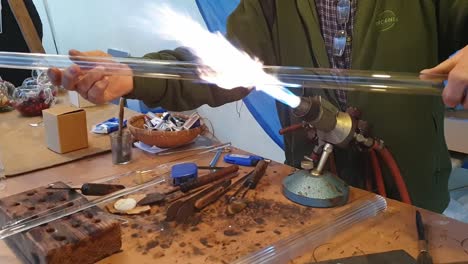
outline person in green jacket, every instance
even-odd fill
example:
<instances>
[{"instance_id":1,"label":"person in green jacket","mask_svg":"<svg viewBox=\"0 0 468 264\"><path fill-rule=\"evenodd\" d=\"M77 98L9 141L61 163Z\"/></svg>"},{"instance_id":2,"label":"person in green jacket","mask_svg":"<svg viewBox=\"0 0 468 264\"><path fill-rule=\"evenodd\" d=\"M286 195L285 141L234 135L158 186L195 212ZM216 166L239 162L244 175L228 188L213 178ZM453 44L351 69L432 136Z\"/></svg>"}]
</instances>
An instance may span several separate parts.
<instances>
[{"instance_id":1,"label":"person in green jacket","mask_svg":"<svg viewBox=\"0 0 468 264\"><path fill-rule=\"evenodd\" d=\"M468 52L465 47L455 58L432 69L427 69L436 65L468 43L468 1L458 0L424 0L418 1L396 0L352 0L347 8L338 10L337 1L321 0L295 0L285 1L263 0L243 0L229 18L227 26L227 38L268 65L332 68L345 68L367 70L417 73L424 69L429 73L449 73L449 84L444 91L443 99L450 106L461 103L468 107L465 91L468 84ZM444 106L440 97L370 93L351 93L304 89L303 95L320 95L342 109L348 106L355 106L361 110L363 119L371 124L372 135L382 139L394 155L404 178L414 205L441 213L449 202L448 182L451 166L443 130ZM250 90L243 88L225 90L215 86L181 81L122 76L105 76L100 65L90 71L83 71L75 64L62 73L57 69L49 69L49 76L55 84L60 84L70 90L75 90L92 102L101 103L123 96L142 100L150 107L160 106L173 111L190 110L206 104L214 107L243 98ZM364 176L364 154L351 149L343 150L336 148L335 153L338 175L350 183L359 187ZM285 135L286 164L299 167L304 155L309 155L314 146L303 131ZM196 59L185 49L179 48L173 51L167 50L145 55L146 59L178 60L189 61ZM298 122L288 106L278 103L277 108L281 124L285 127ZM383 168L388 197L398 199L399 195L387 168ZM102 52L96 51L83 53L72 50L69 55L110 56ZM122 65L122 71L132 71L127 66ZM343 14L347 16L344 22Z\"/></svg>"}]
</instances>

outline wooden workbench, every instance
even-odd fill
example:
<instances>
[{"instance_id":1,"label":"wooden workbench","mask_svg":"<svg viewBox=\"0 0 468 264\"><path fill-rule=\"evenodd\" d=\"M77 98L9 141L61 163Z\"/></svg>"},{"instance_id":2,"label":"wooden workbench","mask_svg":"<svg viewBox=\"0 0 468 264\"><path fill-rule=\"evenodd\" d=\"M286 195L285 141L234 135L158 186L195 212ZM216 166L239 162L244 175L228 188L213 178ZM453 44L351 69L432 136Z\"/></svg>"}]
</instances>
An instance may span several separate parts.
<instances>
[{"instance_id":1,"label":"wooden workbench","mask_svg":"<svg viewBox=\"0 0 468 264\"><path fill-rule=\"evenodd\" d=\"M34 127L30 125L42 122L42 116L32 117L27 117L21 116L17 110L13 111L0 113L0 128L1 132L0 143L1 156L6 176L15 176L32 171L54 166L56 165L75 161L82 158L109 151L110 147L109 136L88 132L88 147L83 149L63 154L59 154L52 151L47 148L45 137L45 129L43 124ZM87 131L91 131L93 126L106 120L112 117L118 117L119 109L117 105L111 104L102 105L84 108L86 112L87 126ZM57 105L70 105L68 94L61 92L57 98ZM125 119L141 114L126 108L125 111Z\"/></svg>"},{"instance_id":2,"label":"wooden workbench","mask_svg":"<svg viewBox=\"0 0 468 264\"><path fill-rule=\"evenodd\" d=\"M291 172L293 168L275 163L270 165L256 192L249 193L248 198L253 201L248 209L233 217L227 217L224 213L224 207L221 201L209 206L201 213L198 220L187 226L166 225L162 232L156 231L162 227L149 216L143 217L131 217L123 226L123 247L121 252L103 260L99 263L228 263L237 258L266 246L306 227L321 221L323 217L332 215L345 207L330 209L314 209L302 207L288 201L281 193L281 180ZM310 253L294 261L294 263L308 263L351 256L403 249L415 258L418 253L414 217L415 208L392 200L388 200L388 210L379 216L361 223L335 237L326 243L311 249ZM2 197L41 185L60 180L69 184L76 185L107 176L141 168L161 164L181 157L171 156L155 157L134 149L134 160L128 165L112 165L110 155L106 154L13 178L7 179L7 189L1 193ZM468 225L422 209L424 219L429 229L430 250L436 263L468 262ZM4 243L0 240L0 263L21 263ZM370 193L352 188L350 203L358 202L369 197ZM206 166L211 155L197 162ZM251 168L242 168L243 173Z\"/></svg>"}]
</instances>

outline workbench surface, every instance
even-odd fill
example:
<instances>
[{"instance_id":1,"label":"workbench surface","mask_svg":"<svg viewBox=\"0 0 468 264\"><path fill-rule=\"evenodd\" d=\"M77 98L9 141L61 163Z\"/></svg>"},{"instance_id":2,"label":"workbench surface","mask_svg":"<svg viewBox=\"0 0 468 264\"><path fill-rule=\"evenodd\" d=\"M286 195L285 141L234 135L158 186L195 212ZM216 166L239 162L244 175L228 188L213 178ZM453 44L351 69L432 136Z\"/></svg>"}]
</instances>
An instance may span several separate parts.
<instances>
[{"instance_id":1,"label":"workbench surface","mask_svg":"<svg viewBox=\"0 0 468 264\"><path fill-rule=\"evenodd\" d=\"M108 136L88 132L88 147L83 149L62 154L55 153L47 148L45 137L45 129L44 125L39 123L43 120L41 116L33 117L22 117L18 111L15 110L10 112L0 113L0 125L1 131L0 144L0 148L2 152L2 161L5 168L5 175L9 176L13 176L69 162L72 162L84 157L88 157L111 150ZM97 124L118 116L119 107L113 104L102 105L84 108L86 113L87 127L87 131L91 131L92 127ZM67 93L61 93L58 97L56 106L70 105ZM125 114L126 119L139 114L136 112L126 108ZM38 126L34 127L29 124L39 124Z\"/></svg>"},{"instance_id":2,"label":"workbench surface","mask_svg":"<svg viewBox=\"0 0 468 264\"><path fill-rule=\"evenodd\" d=\"M224 203L220 201L207 207L188 225L162 225L153 219L153 215L128 217L128 222L123 224L123 246L122 251L103 260L99 263L228 263L237 258L262 248L306 227L320 222L325 217L332 216L347 206L331 209L313 209L297 205L287 200L281 193L281 181L294 170L290 167L276 163L271 163L255 192L248 192L249 207L233 217L226 216ZM418 252L417 236L414 219L415 207L388 199L388 209L383 214L358 224L329 241L311 249L309 253L293 261L293 263L308 263L359 255L403 249L415 258ZM105 154L21 176L7 179L7 188L0 193L0 198L55 181L62 181L70 185L78 185L107 176L153 166L176 160L188 154L156 157L134 149L134 157L132 163L125 165L112 165L110 154ZM428 211L421 210L427 227L431 253L435 263L468 262L468 225ZM4 243L0 240L0 263L20 263L20 261ZM358 203L373 196L369 192L352 188L350 196L350 203ZM203 159L196 161L201 165L207 165L212 156L205 155ZM243 175L252 169L243 167L240 174ZM221 158L218 166L224 165ZM162 232L157 231L164 227Z\"/></svg>"}]
</instances>

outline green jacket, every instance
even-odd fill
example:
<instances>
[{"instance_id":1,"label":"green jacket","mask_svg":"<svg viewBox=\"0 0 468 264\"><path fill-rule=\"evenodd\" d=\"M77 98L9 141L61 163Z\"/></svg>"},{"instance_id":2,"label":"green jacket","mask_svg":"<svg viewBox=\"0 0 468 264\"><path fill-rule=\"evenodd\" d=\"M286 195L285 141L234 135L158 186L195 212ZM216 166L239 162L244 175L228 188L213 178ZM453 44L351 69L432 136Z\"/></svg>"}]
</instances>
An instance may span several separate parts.
<instances>
[{"instance_id":1,"label":"green jacket","mask_svg":"<svg viewBox=\"0 0 468 264\"><path fill-rule=\"evenodd\" d=\"M352 69L404 72L416 72L435 65L468 43L468 0L358 0L357 10L352 39ZM445 141L443 125L444 109L441 98L432 96L394 95L375 93L348 93L348 105L358 107L363 113L362 118L371 124L372 135L383 139L395 157L404 177L414 205L439 212L444 210L449 200L447 184L451 166ZM243 0L228 20L227 37L269 65L277 65L328 68L329 64L320 30L319 21L313 0ZM159 105L174 111L192 109L205 104L216 106L239 99L247 94L246 90L227 91L212 86L208 89L194 83L153 79L135 78L135 90L129 97L141 99L150 106ZM339 175L354 185L361 186L360 179L365 178L366 159L363 154L348 150L335 150ZM298 132L285 136L286 163L298 167L303 156L310 153L312 146L303 133ZM177 50L148 54L145 58L190 60L194 59L188 54ZM291 114L290 107L277 103L278 113L283 127L298 122ZM389 197L398 198L398 193L386 168L383 169ZM324 96L333 103L337 103L333 92L306 89L305 95L318 94Z\"/></svg>"}]
</instances>

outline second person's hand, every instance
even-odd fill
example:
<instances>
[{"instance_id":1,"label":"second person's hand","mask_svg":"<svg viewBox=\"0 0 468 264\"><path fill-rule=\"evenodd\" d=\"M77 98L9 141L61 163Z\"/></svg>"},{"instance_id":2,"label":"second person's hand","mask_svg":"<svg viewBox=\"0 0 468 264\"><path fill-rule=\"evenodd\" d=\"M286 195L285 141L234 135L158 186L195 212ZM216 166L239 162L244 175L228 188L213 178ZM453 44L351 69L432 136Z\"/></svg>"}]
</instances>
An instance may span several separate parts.
<instances>
[{"instance_id":1,"label":"second person's hand","mask_svg":"<svg viewBox=\"0 0 468 264\"><path fill-rule=\"evenodd\" d=\"M448 81L447 85L444 89L442 94L443 100L446 105L450 107L456 107L459 103L463 105L464 109L468 109L468 99L467 95L468 87L468 46L466 46L455 54L455 55L441 63L435 67L430 69L423 70L421 73L427 75L425 78L423 74L423 79L431 79L430 75L448 75Z\"/></svg>"},{"instance_id":2,"label":"second person's hand","mask_svg":"<svg viewBox=\"0 0 468 264\"><path fill-rule=\"evenodd\" d=\"M96 51L82 52L75 50L70 50L69 54L76 63L62 71L57 68L50 68L47 74L54 85L61 85L66 89L72 91L77 91L82 97L95 104L100 104L108 102L130 93L133 89L133 83L132 70L126 65L111 61L111 59L106 59L103 57L112 57L108 54L101 51ZM95 62L95 67L83 69L79 66L81 61L83 61L82 57L90 57L89 62ZM100 63L92 57L102 57L106 63ZM112 69L107 65L112 64ZM115 74L110 74L112 72Z\"/></svg>"}]
</instances>

